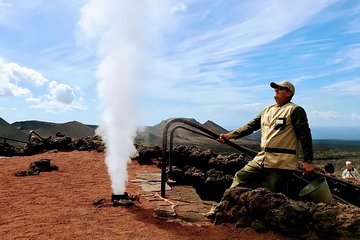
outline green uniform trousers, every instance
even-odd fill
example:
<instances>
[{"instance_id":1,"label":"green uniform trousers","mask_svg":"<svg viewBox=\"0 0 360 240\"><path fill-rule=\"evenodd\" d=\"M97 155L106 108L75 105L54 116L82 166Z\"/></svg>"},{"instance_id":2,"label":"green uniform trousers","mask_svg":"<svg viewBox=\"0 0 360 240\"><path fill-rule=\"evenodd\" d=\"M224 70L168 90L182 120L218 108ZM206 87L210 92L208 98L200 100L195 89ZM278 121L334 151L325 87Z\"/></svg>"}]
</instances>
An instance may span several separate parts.
<instances>
[{"instance_id":1,"label":"green uniform trousers","mask_svg":"<svg viewBox=\"0 0 360 240\"><path fill-rule=\"evenodd\" d=\"M244 167L235 174L232 184L230 188L237 186L253 188L263 187L268 190L274 192L280 192L287 193L287 182L289 175L292 171L288 170L276 169L265 168L260 164L254 160L248 162Z\"/></svg>"}]
</instances>

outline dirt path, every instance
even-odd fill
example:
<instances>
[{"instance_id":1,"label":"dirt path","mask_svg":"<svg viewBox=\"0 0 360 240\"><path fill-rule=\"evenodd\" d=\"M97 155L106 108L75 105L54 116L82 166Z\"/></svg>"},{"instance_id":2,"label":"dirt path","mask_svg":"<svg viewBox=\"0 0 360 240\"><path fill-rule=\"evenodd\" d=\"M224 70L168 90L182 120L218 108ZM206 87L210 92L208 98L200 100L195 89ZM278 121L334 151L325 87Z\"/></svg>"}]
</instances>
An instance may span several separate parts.
<instances>
[{"instance_id":1,"label":"dirt path","mask_svg":"<svg viewBox=\"0 0 360 240\"><path fill-rule=\"evenodd\" d=\"M0 233L1 239L113 239L154 239L158 240L167 239L253 239L257 240L286 239L286 238L274 232L258 233L250 228L237 229L232 225L214 225L202 217L195 221L186 221L186 213L192 212L195 201L181 199L181 193L171 192L177 196L178 201L187 204L175 203L179 210L185 217L181 219L167 219L154 217L159 206L166 206L166 201L160 199L159 194L156 190L150 191L148 186L144 188L143 182L139 180L139 176L143 176L147 173L156 174L160 171L154 166L145 166L133 161L128 167L129 179L127 190L130 194L136 194L140 196L140 202L131 207L113 207L110 202L112 190L104 161L104 154L93 152L82 152L75 151L71 152L46 153L27 157L0 158ZM36 176L16 177L15 172L22 170L27 170L30 163L44 158L50 159L52 164L59 166L59 171L43 172ZM105 198L109 203L96 206L92 204L94 200ZM201 216L201 211L207 211L211 206L206 204L194 215Z\"/></svg>"}]
</instances>

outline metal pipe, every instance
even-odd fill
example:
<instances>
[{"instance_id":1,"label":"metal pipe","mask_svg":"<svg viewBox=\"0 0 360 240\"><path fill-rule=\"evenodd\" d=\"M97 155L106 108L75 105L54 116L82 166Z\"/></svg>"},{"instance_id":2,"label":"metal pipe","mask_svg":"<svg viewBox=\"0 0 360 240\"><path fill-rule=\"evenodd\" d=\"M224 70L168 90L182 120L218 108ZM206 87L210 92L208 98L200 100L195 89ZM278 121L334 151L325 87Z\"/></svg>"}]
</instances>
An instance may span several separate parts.
<instances>
[{"instance_id":1,"label":"metal pipe","mask_svg":"<svg viewBox=\"0 0 360 240\"><path fill-rule=\"evenodd\" d=\"M173 118L168 121L164 127L163 133L162 152L162 159L161 180L161 196L165 198L165 189L166 179L167 153L166 155L167 147L167 140L169 127L174 123L177 122L183 123L195 128L207 134L214 139L218 139L219 135L216 133L200 125L193 122L189 121L189 119L183 118ZM244 147L238 145L228 140L225 140L224 143L244 153L253 157L258 153L254 150Z\"/></svg>"},{"instance_id":2,"label":"metal pipe","mask_svg":"<svg viewBox=\"0 0 360 240\"><path fill-rule=\"evenodd\" d=\"M194 130L181 125L173 127L170 133L169 151L168 157L169 167L169 173L173 172L172 171L172 163L171 159L173 147L174 136L175 130L176 130L180 128L184 129L202 136L210 138L215 140L217 139L213 137Z\"/></svg>"},{"instance_id":3,"label":"metal pipe","mask_svg":"<svg viewBox=\"0 0 360 240\"><path fill-rule=\"evenodd\" d=\"M3 139L4 141L4 145L6 142L6 140L15 141L15 142L28 143L28 142L16 139L5 137L0 137L0 139Z\"/></svg>"},{"instance_id":4,"label":"metal pipe","mask_svg":"<svg viewBox=\"0 0 360 240\"><path fill-rule=\"evenodd\" d=\"M174 123L178 122L186 124L192 127L207 134L205 134L192 130L191 131L209 138L214 139L218 139L219 135L215 133L208 129L207 129L200 125L193 122L189 121L189 119L183 118L173 118L168 121L165 126L163 132L162 155L161 183L161 196L165 198L165 187L167 178L166 174L167 160L167 153L166 155L167 147L167 140L169 127ZM333 184L332 182L343 185L345 185L341 187L341 191L347 191L347 189L351 189L355 196L352 196L351 201L354 203L349 203L349 202L337 196L334 197L346 203L354 205L354 204L358 204L359 195L360 191L360 187L346 181L330 176L316 172L314 172L314 176L317 177L322 176L329 180L329 185ZM254 150L244 147L240 146L226 139L224 143L250 156L254 157L258 153ZM180 125L172 130L171 138L173 138L174 133L175 129L180 128ZM172 151L173 143L174 142L170 142L171 146L170 151ZM181 127L187 130L189 130L184 127ZM298 172L302 173L299 169ZM355 200L356 195L357 197Z\"/></svg>"},{"instance_id":5,"label":"metal pipe","mask_svg":"<svg viewBox=\"0 0 360 240\"><path fill-rule=\"evenodd\" d=\"M32 129L29 133L28 141L30 142L32 134L36 135L38 137L42 140L44 140L44 138L42 137L37 133L33 130Z\"/></svg>"}]
</instances>

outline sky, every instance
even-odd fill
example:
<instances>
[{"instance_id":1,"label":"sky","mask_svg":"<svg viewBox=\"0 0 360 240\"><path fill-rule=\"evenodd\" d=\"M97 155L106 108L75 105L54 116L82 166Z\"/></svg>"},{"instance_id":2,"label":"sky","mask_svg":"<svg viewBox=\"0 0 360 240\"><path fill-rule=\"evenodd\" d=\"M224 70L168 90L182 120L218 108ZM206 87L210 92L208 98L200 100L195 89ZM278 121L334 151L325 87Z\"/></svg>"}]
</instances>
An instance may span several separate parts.
<instances>
[{"instance_id":1,"label":"sky","mask_svg":"<svg viewBox=\"0 0 360 240\"><path fill-rule=\"evenodd\" d=\"M108 101L115 95L125 96L132 103L124 102L135 111L123 111L123 118L138 116L136 122L142 126L152 126L168 118L179 117L194 118L201 123L210 120L229 130L241 126L253 118L266 106L274 103L274 91L269 87L270 82L289 81L295 85L296 91L293 102L305 108L311 127L360 127L360 5L360 1L344 0L308 0L298 1L276 0L215 0L211 1L195 0L116 0L0 0L0 117L10 123L18 121L35 120L62 123L75 120L87 124L102 124L105 105L104 98L107 94L100 85L101 65L106 64L104 52L117 52L120 60L114 58L106 62L119 70L111 78L118 82L117 89L108 92ZM140 69L131 88L120 89L131 81L125 68ZM124 59L133 47L136 51L136 61ZM116 28L117 33L112 36L105 29L110 26ZM128 6L136 1L138 8L130 12ZM96 7L88 7L97 3Z\"/></svg>"}]
</instances>

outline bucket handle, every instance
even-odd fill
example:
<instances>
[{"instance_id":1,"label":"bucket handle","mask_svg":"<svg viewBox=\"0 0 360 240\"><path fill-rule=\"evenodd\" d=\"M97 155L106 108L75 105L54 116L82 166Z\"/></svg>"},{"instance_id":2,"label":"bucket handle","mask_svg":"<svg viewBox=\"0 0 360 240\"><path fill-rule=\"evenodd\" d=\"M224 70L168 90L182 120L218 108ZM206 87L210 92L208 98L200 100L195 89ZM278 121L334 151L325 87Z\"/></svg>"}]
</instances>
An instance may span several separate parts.
<instances>
[{"instance_id":1,"label":"bucket handle","mask_svg":"<svg viewBox=\"0 0 360 240\"><path fill-rule=\"evenodd\" d=\"M343 199L332 193L331 193L334 198L346 204L350 205L355 206L355 205ZM293 172L293 176L295 176L300 179L309 184L310 182L305 179L301 176L299 176L294 173Z\"/></svg>"}]
</instances>

